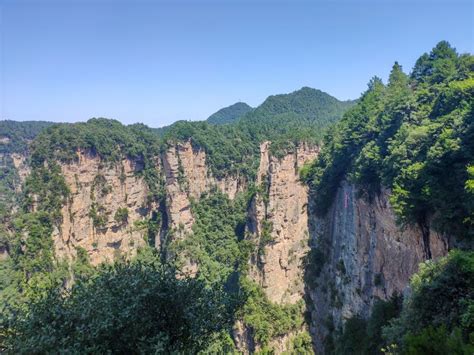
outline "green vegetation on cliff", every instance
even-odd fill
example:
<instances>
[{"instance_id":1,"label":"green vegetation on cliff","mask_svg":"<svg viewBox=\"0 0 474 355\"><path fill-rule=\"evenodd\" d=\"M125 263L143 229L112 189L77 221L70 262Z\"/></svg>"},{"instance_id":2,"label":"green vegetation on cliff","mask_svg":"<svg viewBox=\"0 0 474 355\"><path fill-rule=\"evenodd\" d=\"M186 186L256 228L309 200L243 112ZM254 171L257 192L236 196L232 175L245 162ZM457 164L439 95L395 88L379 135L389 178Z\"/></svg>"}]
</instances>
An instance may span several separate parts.
<instances>
[{"instance_id":1,"label":"green vegetation on cliff","mask_svg":"<svg viewBox=\"0 0 474 355\"><path fill-rule=\"evenodd\" d=\"M358 316L353 317L346 321L343 331L337 335L334 348L326 350L332 350L337 354L382 354L383 352L391 354L471 354L474 350L474 253L463 251L451 251L448 256L441 259L436 262L430 261L421 264L420 271L411 278L411 294L401 302L401 298L397 295L388 301L377 301L374 305L370 317L366 320Z\"/></svg>"},{"instance_id":2,"label":"green vegetation on cliff","mask_svg":"<svg viewBox=\"0 0 474 355\"><path fill-rule=\"evenodd\" d=\"M290 334L290 352L311 353L312 344L305 330L304 304L282 305L271 303L260 286L250 280L248 261L251 253L259 253L270 236L271 225L265 223L259 245L245 233L248 206L256 190L253 185L259 162L259 144L271 140L271 153L277 156L303 142L318 143L326 132L321 157L301 171L316 199L319 213L326 213L342 179L354 181L369 199L386 187L392 190L391 204L402 222L434 227L456 237L472 238L474 226L474 60L472 55L460 55L446 42L440 42L431 52L419 58L411 75L406 75L398 64L394 64L387 86L375 77L358 102L341 102L318 90L305 88L289 94L272 96L253 111L241 105L225 109L205 122L179 122L159 132L140 124L125 126L117 121L100 118L77 124L15 124L3 121L4 134L0 153L24 152L30 139L31 173L25 183L21 197L5 194L0 201L0 217L5 226L0 229L0 248L8 250L9 256L0 261L0 302L1 308L0 351L21 352L187 352L228 353L235 350L230 328L239 319L263 353L271 352L271 340ZM62 218L60 211L70 193L58 163L76 161L78 150L99 156L104 164L117 165L125 156L137 162L136 174L144 177L149 189L147 205L156 207L152 218L135 224L148 229L149 242L154 245L153 238L163 237L162 255L148 247L139 250L137 260L92 269L85 250L78 248L76 261L68 265L55 257L52 235ZM412 280L412 292L402 304L399 296L387 301L377 301L368 320L357 316L347 321L327 350L339 353L378 353L386 346L392 352L410 353L472 352L469 342L473 342L473 253L455 251L438 263L427 262ZM191 233L185 239L173 240L171 230L167 239L157 233L166 209L163 175L155 166L160 154L171 144L190 140L194 148L204 150L213 176L241 175L250 183L249 189L232 200L215 188L191 203L194 222ZM313 249L305 261L307 283L320 272L324 258L324 249ZM4 169L1 176L0 192L14 190L18 177L13 169ZM175 278L175 272L189 261L199 265L195 278ZM89 214L97 228L105 223L100 205L93 204ZM130 223L128 207L120 207L113 216L118 225ZM11 216L14 197L20 208Z\"/></svg>"},{"instance_id":3,"label":"green vegetation on cliff","mask_svg":"<svg viewBox=\"0 0 474 355\"><path fill-rule=\"evenodd\" d=\"M165 210L163 178L154 164L168 144L190 140L195 148L206 151L207 162L215 176L220 177L229 174L239 174L252 181L258 166L259 146L262 141L273 140L277 149L286 149L300 140L317 141L320 129L338 118L348 105L316 90L305 88L292 94L270 97L255 113L251 110L233 124L213 125L206 122L178 122L161 134L141 124L126 126L114 120L95 118L85 123L44 125L39 128L27 125L8 123L4 143L21 141L22 145L4 151L10 153L15 151L24 152L26 142L34 138L28 148L31 172L24 185L22 196L15 202L21 207L8 221L9 231L2 231L2 248L8 250L8 257L1 262L0 274L4 345L10 349L25 350L35 342L45 351L56 347L59 341L67 349L74 349L74 345L60 333L70 326L61 322L76 312L76 304L81 304L86 296L96 297L95 280L120 277L120 273L134 272L130 265L116 270L94 270L89 265L87 252L77 249L77 261L69 265L54 256L53 231L57 229L62 217L60 211L66 200L71 197L59 164L77 161L79 151L99 156L104 164L116 166L126 157L137 162L136 174L144 176L149 188L149 204L156 203L160 211ZM195 221L192 237L169 248L183 248L186 255L199 264L198 280L206 287L224 288L228 297L238 296L241 307L233 312L233 316L241 318L246 326L258 333L257 342L266 347L271 338L289 332L300 332L292 343L294 347L309 349L308 338L300 331L304 321L301 306L281 306L271 303L260 289L246 280L247 261L251 252L257 249L244 235L247 209L252 193L242 194L232 201L222 194L213 190L192 205ZM221 329L209 348L219 351L232 348L229 330ZM99 205L93 204L89 214L97 228L105 222ZM58 332L47 335L50 331L39 326L46 316L58 325ZM114 216L118 224L128 223L128 211L122 207ZM11 192L18 178L14 169L4 173ZM149 238L156 238L157 232L155 224L161 223L157 213ZM55 305L57 313L47 315L46 304ZM111 326L103 331L109 335L118 330ZM71 283L75 283L71 291L64 293L64 288L69 289ZM174 347L166 342L165 348L170 351ZM43 340L39 340L32 335L37 333ZM108 298L112 304L119 301ZM154 262L161 258L153 256ZM93 335L86 332L85 338ZM90 281L80 281L92 277ZM123 283L131 281L124 278Z\"/></svg>"},{"instance_id":4,"label":"green vegetation on cliff","mask_svg":"<svg viewBox=\"0 0 474 355\"><path fill-rule=\"evenodd\" d=\"M302 353L311 353L312 346L304 329L304 305L303 301L296 304L284 305L273 303L269 300L260 286L250 280L247 274L248 264L250 253L258 251L255 242L244 235L247 209L253 194L249 192L237 195L235 199L231 200L217 189L201 196L199 201L193 203L192 210L196 220L192 228L193 232L188 237L172 246L172 250L186 259L190 259L200 267L195 278L204 280L208 284L213 286L222 285L227 292L240 300L239 305L234 314L235 319L241 320L243 325L249 329L255 342L260 346L263 353L272 351L270 341L276 337L291 334L296 336L289 348ZM215 341L214 347L220 349L226 343Z\"/></svg>"},{"instance_id":5,"label":"green vegetation on cliff","mask_svg":"<svg viewBox=\"0 0 474 355\"><path fill-rule=\"evenodd\" d=\"M226 195L216 189L207 194L203 194L198 202L194 202L192 206L193 215L196 219L190 236L178 244L183 256L188 257L199 265L198 277L212 283L220 283L235 287L235 275L240 265L246 264L248 257L248 242L243 240L246 220L246 209L247 199L242 193L234 200L230 200Z\"/></svg>"},{"instance_id":6,"label":"green vegetation on cliff","mask_svg":"<svg viewBox=\"0 0 474 355\"><path fill-rule=\"evenodd\" d=\"M0 153L22 153L26 151L28 147L28 143L32 141L40 132L54 124L53 122L35 121L25 121L21 122L5 120L0 122Z\"/></svg>"},{"instance_id":7,"label":"green vegetation on cliff","mask_svg":"<svg viewBox=\"0 0 474 355\"><path fill-rule=\"evenodd\" d=\"M32 144L32 164L41 164L46 161L51 160L63 161L67 162L77 159L77 150L83 150L98 155L103 159L109 161L118 161L126 156L137 159L155 155L159 152L159 146L155 134L147 127L141 124L137 124L126 126L115 120L100 118L93 118L85 123L67 124L58 124L51 127L42 132L35 140Z\"/></svg>"},{"instance_id":8,"label":"green vegetation on cliff","mask_svg":"<svg viewBox=\"0 0 474 355\"><path fill-rule=\"evenodd\" d=\"M359 101L326 135L320 156L310 168L305 169L303 177L310 185L314 195L318 200L318 213L324 213L328 210L336 190L343 179L349 179L364 189L369 199L384 186L392 189L391 204L402 222L419 223L424 229L430 222L438 230L459 237L472 237L474 228L472 217L473 212L472 197L469 191L468 170L474 159L474 56L466 54L460 55L446 42L441 42L428 54L424 54L417 62L409 78L397 63L393 66L387 86L378 77L371 80L368 88Z\"/></svg>"},{"instance_id":9,"label":"green vegetation on cliff","mask_svg":"<svg viewBox=\"0 0 474 355\"><path fill-rule=\"evenodd\" d=\"M448 256L443 258L436 262L428 261L421 265L419 272L412 277L410 286L412 293L404 302L402 311L399 317L391 320L390 325L383 328L383 334L387 344L396 344L403 353L414 354L421 353L444 354L451 353L467 354L474 352L474 252L460 251L456 250L450 252Z\"/></svg>"},{"instance_id":10,"label":"green vegetation on cliff","mask_svg":"<svg viewBox=\"0 0 474 355\"><path fill-rule=\"evenodd\" d=\"M259 146L262 141L273 141L272 148L275 154L289 149L297 143L302 141L319 142L322 137L322 130L340 117L354 102L342 102L327 94L315 89L303 88L290 94L271 96L260 106L254 110L249 110L239 119L224 125L218 125L205 122L179 121L168 127L158 130L149 128L141 124L126 126L117 121L103 118L94 118L84 123L68 124L56 124L42 132L32 143L32 164L40 164L48 160L71 161L77 159L76 151L83 150L98 155L107 161L117 161L126 156L135 159L150 160L169 144L190 140L196 149L203 149L206 153L208 165L215 176L220 177L227 174L240 174L253 180L258 166ZM239 112L244 110L239 105Z\"/></svg>"},{"instance_id":11,"label":"green vegetation on cliff","mask_svg":"<svg viewBox=\"0 0 474 355\"><path fill-rule=\"evenodd\" d=\"M0 250L8 250L12 232L10 227L14 218L13 213L21 198L18 193L21 183L17 169L15 167L13 153L24 154L28 151L29 143L42 131L53 124L49 122L33 121L18 122L5 120L7 121L0 121Z\"/></svg>"},{"instance_id":12,"label":"green vegetation on cliff","mask_svg":"<svg viewBox=\"0 0 474 355\"><path fill-rule=\"evenodd\" d=\"M196 122L180 121L167 128L163 136L164 141L181 141L190 139L195 146L205 150L209 165L214 175L218 177L227 174L240 174L254 180L258 164L260 143L267 141L272 141L271 149L273 154L277 156L293 148L297 144L302 142L319 143L322 138L324 129L339 119L354 103L353 101L342 102L321 91L306 87L289 94L270 96L258 107L245 115L233 124L215 126L204 122Z\"/></svg>"}]
</instances>

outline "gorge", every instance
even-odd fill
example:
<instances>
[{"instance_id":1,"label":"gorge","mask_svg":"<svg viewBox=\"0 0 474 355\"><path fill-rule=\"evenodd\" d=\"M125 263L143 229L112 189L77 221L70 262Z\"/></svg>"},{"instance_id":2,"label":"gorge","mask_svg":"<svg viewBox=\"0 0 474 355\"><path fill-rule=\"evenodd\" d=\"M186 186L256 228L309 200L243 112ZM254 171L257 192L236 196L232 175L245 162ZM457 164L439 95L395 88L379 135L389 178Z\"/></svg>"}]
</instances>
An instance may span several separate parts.
<instances>
[{"instance_id":1,"label":"gorge","mask_svg":"<svg viewBox=\"0 0 474 355\"><path fill-rule=\"evenodd\" d=\"M467 352L472 337L473 283L472 257L474 177L474 62L471 54L459 55L445 42L441 42L428 54L421 56L409 77L396 62L386 85L378 78L371 79L367 90L358 100L342 102L319 90L303 88L290 94L271 96L257 108L241 105L215 115L210 122L180 122L158 130L140 124L125 126L117 121L99 118L75 124L0 121L1 185L1 268L2 350L26 352L73 351L84 345L57 334L46 337L37 319L28 324L34 311L20 315L11 310L33 300L40 303L50 289L74 289L75 282L86 286L109 265L117 264L119 269L137 260L170 265L178 280L197 279L207 288L223 287L224 293L238 299L226 326L213 331L205 342L189 349L168 334L165 340L151 337L151 330L113 352L161 352L242 353L381 353L381 347L392 345L403 352L415 343L419 324L412 320L409 306L401 306L376 329L361 336L375 343L355 345L345 325L357 321L370 323L380 303L390 308L396 297L415 300L419 290L410 280L424 280L430 288L435 272L427 282L416 273L437 264L426 260L441 260L440 266L464 258L471 263L460 285L456 315L445 316L452 323L428 319L423 327L445 325L446 337L456 337ZM45 337L31 342L32 334ZM394 342L395 329L402 336ZM129 328L115 331L118 337ZM99 345L91 353L104 351ZM144 335L151 343L141 344Z\"/></svg>"}]
</instances>

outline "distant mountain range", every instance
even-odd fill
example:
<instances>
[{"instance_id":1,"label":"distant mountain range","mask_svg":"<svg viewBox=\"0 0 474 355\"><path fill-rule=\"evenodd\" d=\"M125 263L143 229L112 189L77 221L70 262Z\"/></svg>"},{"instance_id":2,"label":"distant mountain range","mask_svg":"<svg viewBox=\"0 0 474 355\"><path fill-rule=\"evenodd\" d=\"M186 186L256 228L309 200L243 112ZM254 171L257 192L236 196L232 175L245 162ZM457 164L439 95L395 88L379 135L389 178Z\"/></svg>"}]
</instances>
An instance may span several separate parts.
<instances>
[{"instance_id":1,"label":"distant mountain range","mask_svg":"<svg viewBox=\"0 0 474 355\"><path fill-rule=\"evenodd\" d=\"M254 109L244 102L239 102L219 110L207 118L206 122L213 124L223 124L234 123L244 117L248 119L256 119L283 114L292 114L299 119L303 119L309 121L324 118L331 120L335 117L340 117L341 113L356 102L355 100L341 101L322 91L308 87L304 87L299 90L286 94L281 94L269 96L261 105Z\"/></svg>"}]
</instances>

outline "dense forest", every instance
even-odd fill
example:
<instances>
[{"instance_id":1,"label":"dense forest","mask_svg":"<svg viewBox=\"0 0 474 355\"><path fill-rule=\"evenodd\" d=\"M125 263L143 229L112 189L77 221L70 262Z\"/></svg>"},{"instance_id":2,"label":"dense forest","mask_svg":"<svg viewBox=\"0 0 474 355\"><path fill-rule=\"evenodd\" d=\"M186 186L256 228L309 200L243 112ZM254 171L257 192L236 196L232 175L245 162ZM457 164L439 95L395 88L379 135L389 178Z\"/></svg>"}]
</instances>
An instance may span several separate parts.
<instances>
[{"instance_id":1,"label":"dense forest","mask_svg":"<svg viewBox=\"0 0 474 355\"><path fill-rule=\"evenodd\" d=\"M44 129L54 124L53 122L31 121L18 122L5 120L6 121L0 121L0 130L2 137L2 141L0 145L0 153L22 152L26 150L29 142L30 142Z\"/></svg>"},{"instance_id":2,"label":"dense forest","mask_svg":"<svg viewBox=\"0 0 474 355\"><path fill-rule=\"evenodd\" d=\"M252 107L243 102L239 102L229 106L221 109L213 114L207 118L206 122L213 124L225 124L232 123L238 120L243 116L249 112L252 111Z\"/></svg>"},{"instance_id":3,"label":"dense forest","mask_svg":"<svg viewBox=\"0 0 474 355\"><path fill-rule=\"evenodd\" d=\"M472 250L474 233L474 210L472 190L472 174L474 158L474 56L460 55L447 42L442 41L428 54L423 54L417 61L410 75L405 74L398 63L394 64L386 86L377 76L369 82L367 91L363 93L357 105L351 109L326 134L319 158L301 172L318 202L315 213L326 214L341 180L347 179L360 187L361 194L369 201L385 187L391 190L390 201L401 225L413 224L420 225L426 250L429 255L429 226L455 240L453 245L463 249ZM454 251L446 258L437 263L427 262L412 279L413 294L402 303L397 296L388 303L380 303L374 307L372 317L367 321L357 317L349 319L334 349L335 353L375 353L385 345L390 345L385 352L414 354L431 353L469 353L473 351L474 331L472 320L474 302L473 251L460 252Z\"/></svg>"},{"instance_id":4,"label":"dense forest","mask_svg":"<svg viewBox=\"0 0 474 355\"><path fill-rule=\"evenodd\" d=\"M308 326L307 298L290 305L270 302L262 287L251 278L248 259L255 250L264 255L266 245L271 245L271 225L263 223L262 236L257 245L247 235L248 212L256 198L269 199L265 183L256 183L261 143L270 141L271 156L282 158L304 142L322 147L318 157L299 171L301 181L307 184L315 215L323 216L328 213L341 182L348 181L358 186L362 197L370 202L383 190L390 190L390 202L401 226L416 225L421 228L426 251L431 228L445 236L452 250L443 258L426 261L412 277L407 292L376 301L368 319L356 314L348 318L343 328L335 329L325 343L327 354L471 354L474 350L474 184L474 56L459 53L444 40L418 59L411 73L406 75L398 63L394 64L387 83L374 76L359 100L342 102L321 91L306 87L289 94L271 96L255 109L241 102L221 110L204 122L181 121L159 130L140 124L126 126L115 120L95 118L83 123L57 124L46 122L0 122L2 164L0 174L0 249L8 255L0 260L0 351L7 353L237 353L234 332L236 321L249 328L261 354L275 353L270 346L271 340L292 333L288 353L303 354L314 352ZM62 219L61 209L71 197L71 190L62 174L61 165L78 161L78 151L87 152L112 166L127 157L140 165L135 173L147 183L149 206L158 206L151 218L134 227L147 229L148 243L131 259L118 256L113 263L93 267L85 250L78 248L75 262L69 263L55 257L52 235ZM192 200L190 207L194 220L188 239L174 239L170 230L165 251L153 247L165 225L166 193L164 187L166 178L157 168L157 157L177 142L190 141L193 147L205 151L210 172L214 177L243 176L249 185L232 199L215 188ZM27 153L30 171L19 193L19 181L10 153ZM97 228L104 223L99 206L88 213ZM189 259L200 266L194 276L182 272ZM114 216L118 224L127 224L128 210L120 209ZM322 258L306 259L306 269L318 268ZM114 193L102 185L102 194Z\"/></svg>"},{"instance_id":5,"label":"dense forest","mask_svg":"<svg viewBox=\"0 0 474 355\"><path fill-rule=\"evenodd\" d=\"M242 319L256 331L255 338L263 347L275 336L299 329L304 323L302 305L280 306L269 302L262 290L244 275L251 246L244 236L247 209L258 188L254 186L231 202L226 195L213 191L191 207L196 219L191 238L167 246L177 257L166 260L150 246L142 250L135 260L118 260L115 268L95 269L90 266L85 250L78 250L78 257L71 266L55 258L51 234L61 218L60 207L71 196L60 170L60 164L78 160L77 151L86 151L113 165L125 157L143 163L143 170L136 173L145 178L150 190L150 202L164 203L163 178L157 173L154 158L175 142L190 140L194 146L205 151L211 172L218 177L228 174L243 175L252 185L256 177L260 143L267 140L281 141L281 147L275 145L282 153L301 141L317 142L321 136L321 130L336 120L352 103L341 102L318 90L305 88L290 94L270 97L256 110L250 111L233 124L181 121L163 129L155 130L140 124L125 126L115 120L95 118L85 123L57 124L45 128L41 123L27 136L20 125L17 133L13 123L7 132L10 138L35 138L28 146L31 171L24 185L23 194L18 199L19 211L12 213L6 208L4 217L10 221L10 227L2 235L2 244L11 256L2 262L1 277L2 325L5 348L26 352L34 351L47 352L59 348L70 352L81 348L96 352L111 348L112 334L103 334L111 340L90 338L94 332L113 331L107 324L117 322L119 317L127 318L128 308L122 310L124 314L109 313L110 319L99 317L95 328L84 318L89 330L79 342L73 332L84 332L83 325L77 322L67 339L63 337L65 328L53 333L48 329L37 329L46 317L56 324L67 318L76 318L82 311L82 304L89 296L91 313L97 306L92 299L102 302L119 294L121 288L144 277L144 293L153 292L146 285L167 275L180 272L182 260L187 255L200 264L196 282L185 278L183 282L169 278L170 287L182 288L184 293L196 292L196 306L192 305L190 312L201 312L211 317L221 306L232 310L229 316L207 322L211 328L202 330L209 335L195 335L194 326L203 326L204 318L188 319L171 319L177 328L190 332L195 339L184 342L184 335L170 335L167 323L149 324L148 330L137 323L134 339L147 339L140 345L134 340L115 345L115 351L165 349L169 351L227 351L234 348L229 332L235 317ZM101 298L98 286L110 278L117 279L117 291ZM295 349L311 349L310 337L304 334L293 340ZM98 206L89 212L95 226L101 227L104 218ZM225 290L214 306L206 302L211 290ZM144 226L149 229L150 240L154 239L161 216ZM71 274L75 282L69 296L64 299L63 286L71 283ZM60 302L56 316L48 312L49 305ZM144 307L150 302L162 302L145 299L132 307ZM119 217L116 212L116 219L126 220L128 211L124 210ZM110 300L109 309L115 308L115 301ZM120 296L127 304L135 302ZM35 210L30 209L34 199L36 206ZM163 310L171 306L163 303ZM169 298L172 293L160 297Z\"/></svg>"},{"instance_id":6,"label":"dense forest","mask_svg":"<svg viewBox=\"0 0 474 355\"><path fill-rule=\"evenodd\" d=\"M410 76L406 75L398 63L394 63L387 86L376 76L369 82L368 89L362 96L357 106L350 110L326 135L320 158L303 173L319 200L319 212L324 213L330 204L335 190L342 179L347 178L362 186L369 198L383 187L392 188L391 202L401 221L424 225L432 221L439 230L461 238L472 239L474 230L472 196L469 186L474 158L474 109L473 105L474 83L473 73L474 60L472 55L460 55L446 42L440 42L429 54L425 54L418 59Z\"/></svg>"}]
</instances>

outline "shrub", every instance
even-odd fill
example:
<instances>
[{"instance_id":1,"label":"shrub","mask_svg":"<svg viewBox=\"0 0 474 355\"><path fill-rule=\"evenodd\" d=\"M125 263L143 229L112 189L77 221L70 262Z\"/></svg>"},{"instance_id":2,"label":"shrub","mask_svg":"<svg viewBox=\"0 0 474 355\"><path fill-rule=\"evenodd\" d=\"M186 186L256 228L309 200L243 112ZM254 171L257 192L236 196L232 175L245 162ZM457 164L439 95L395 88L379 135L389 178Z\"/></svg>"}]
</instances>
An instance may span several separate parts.
<instances>
[{"instance_id":1,"label":"shrub","mask_svg":"<svg viewBox=\"0 0 474 355\"><path fill-rule=\"evenodd\" d=\"M129 212L127 207L119 207L115 213L114 215L114 219L119 225L126 224L128 221Z\"/></svg>"}]
</instances>

